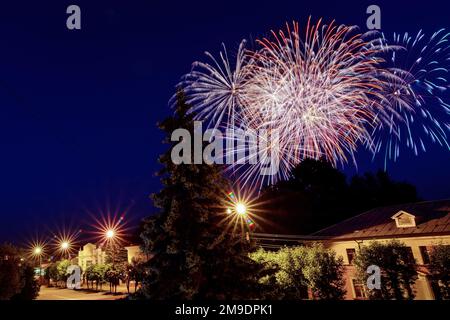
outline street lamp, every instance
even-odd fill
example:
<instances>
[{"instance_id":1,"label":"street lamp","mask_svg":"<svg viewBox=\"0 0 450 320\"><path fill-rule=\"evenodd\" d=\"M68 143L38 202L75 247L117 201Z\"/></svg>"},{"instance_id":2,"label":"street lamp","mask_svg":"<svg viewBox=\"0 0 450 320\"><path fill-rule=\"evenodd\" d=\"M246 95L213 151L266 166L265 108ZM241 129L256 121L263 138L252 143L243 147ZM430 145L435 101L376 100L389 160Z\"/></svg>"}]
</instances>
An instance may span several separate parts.
<instances>
[{"instance_id":1,"label":"street lamp","mask_svg":"<svg viewBox=\"0 0 450 320\"><path fill-rule=\"evenodd\" d=\"M66 241L65 241L61 243L61 249L63 250L67 250L69 248L70 244Z\"/></svg>"},{"instance_id":2,"label":"street lamp","mask_svg":"<svg viewBox=\"0 0 450 320\"><path fill-rule=\"evenodd\" d=\"M246 205L244 203L240 202L238 202L235 207L236 213L242 216L246 214L247 210Z\"/></svg>"},{"instance_id":3,"label":"street lamp","mask_svg":"<svg viewBox=\"0 0 450 320\"><path fill-rule=\"evenodd\" d=\"M38 246L36 246L33 250L34 255L36 255L38 257L39 261L39 277L41 280L42 274L42 254L43 250L42 247Z\"/></svg>"},{"instance_id":4,"label":"street lamp","mask_svg":"<svg viewBox=\"0 0 450 320\"><path fill-rule=\"evenodd\" d=\"M105 235L107 239L111 239L114 238L115 234L114 230L110 229L106 231Z\"/></svg>"},{"instance_id":5,"label":"street lamp","mask_svg":"<svg viewBox=\"0 0 450 320\"><path fill-rule=\"evenodd\" d=\"M69 241L65 240L63 240L60 244L60 248L62 252L62 253L64 257L67 253L67 258L70 259L70 246L71 246Z\"/></svg>"}]
</instances>

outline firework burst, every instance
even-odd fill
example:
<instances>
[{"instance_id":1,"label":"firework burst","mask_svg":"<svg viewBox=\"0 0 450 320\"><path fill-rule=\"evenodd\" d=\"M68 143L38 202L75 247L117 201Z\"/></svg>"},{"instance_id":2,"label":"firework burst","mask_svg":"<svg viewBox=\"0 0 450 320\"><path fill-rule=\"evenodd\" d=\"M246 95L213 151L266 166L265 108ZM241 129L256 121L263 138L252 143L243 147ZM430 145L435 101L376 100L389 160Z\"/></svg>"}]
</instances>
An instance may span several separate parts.
<instances>
[{"instance_id":1,"label":"firework burst","mask_svg":"<svg viewBox=\"0 0 450 320\"><path fill-rule=\"evenodd\" d=\"M355 152L359 146L364 145L375 154L384 148L387 154L397 157L400 142L404 142L417 153L418 148L425 149L423 136L448 147L447 132L450 128L449 122L441 122L439 113L445 113L448 120L449 106L444 102L443 94L448 88L446 77L448 69L439 65L442 60L448 62L448 35L442 29L427 40L421 32L414 38L395 36L392 42L376 32L360 33L357 27L331 23L326 25L320 20L315 24L309 21L303 31L297 23L287 24L285 29L271 32L270 36L257 41L260 47L256 50L245 49L245 40L240 44L234 70L225 49L217 60L207 53L213 64L195 62L193 71L185 76L181 86L186 92L196 119L209 121L208 127L217 128L222 126L229 130L244 129L258 134L262 131L267 133L263 150L258 150L258 161L249 165L237 162L229 166L241 184L260 187L289 177L293 167L306 158L324 158L336 166L351 161L356 165ZM261 171L268 163L268 158L277 160L278 171L270 175L262 175ZM237 149L233 148L227 152L243 153ZM430 106L431 98L435 103Z\"/></svg>"},{"instance_id":2,"label":"firework burst","mask_svg":"<svg viewBox=\"0 0 450 320\"><path fill-rule=\"evenodd\" d=\"M335 165L339 162L348 162L359 144L372 145L369 127L374 125L376 119L375 115L383 111L381 105L375 102L374 96L379 97L380 81L377 76L380 72L376 55L382 49L377 39L367 40L364 35L356 33L356 27L338 26L334 24L322 25L320 20L314 25L308 24L302 37L298 24L286 25L286 31L272 32L272 37L258 41L263 48L254 54L254 76L248 80L243 100L246 102L243 114L247 124L258 129L276 130L282 142L282 159L288 159L287 170L306 158L320 158L324 157Z\"/></svg>"},{"instance_id":3,"label":"firework burst","mask_svg":"<svg viewBox=\"0 0 450 320\"><path fill-rule=\"evenodd\" d=\"M420 30L414 37L406 33L402 35L395 33L391 39L384 38L385 42L391 45L400 46L405 50L390 51L385 54L386 66L397 77L384 82L384 94L386 98L383 103L387 103L392 113L386 121L381 122L374 132L374 136L376 140L376 152L384 155L386 168L388 159L396 160L400 155L400 151L403 145L417 156L420 151L425 152L427 143L432 142L450 149L448 138L450 127L450 107L444 100L448 92L448 77L450 62L449 33L442 29L428 37Z\"/></svg>"},{"instance_id":4,"label":"firework burst","mask_svg":"<svg viewBox=\"0 0 450 320\"><path fill-rule=\"evenodd\" d=\"M224 120L229 128L234 128L236 114L240 105L240 98L245 82L245 77L244 67L246 63L245 47L246 41L242 40L238 50L235 65L230 62L226 48L224 44L222 44L223 51L219 52L220 59L218 60L208 52L205 53L212 63L194 62L192 71L184 77L182 81L179 85L183 87L188 97L189 97L187 102L193 106L191 111L198 114L197 118L203 121L209 121L208 127L213 127L215 130Z\"/></svg>"}]
</instances>

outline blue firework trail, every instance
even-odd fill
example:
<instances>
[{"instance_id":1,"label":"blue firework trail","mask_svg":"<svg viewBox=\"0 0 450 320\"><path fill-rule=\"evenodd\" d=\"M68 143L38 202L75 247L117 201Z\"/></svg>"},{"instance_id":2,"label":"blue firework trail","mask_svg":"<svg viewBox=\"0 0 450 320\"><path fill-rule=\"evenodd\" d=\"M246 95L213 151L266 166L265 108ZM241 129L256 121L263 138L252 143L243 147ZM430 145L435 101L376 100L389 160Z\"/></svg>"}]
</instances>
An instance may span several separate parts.
<instances>
[{"instance_id":1,"label":"blue firework trail","mask_svg":"<svg viewBox=\"0 0 450 320\"><path fill-rule=\"evenodd\" d=\"M394 34L390 40L383 35L383 39L387 46L399 48L395 50L385 50L385 65L396 77L384 82L384 103L390 105L392 112L374 131L375 150L374 157L378 154L384 155L385 168L389 160L397 161L403 148L410 151L417 155L421 152L426 152L428 142L435 143L450 150L448 139L450 132L450 105L445 102L449 94L450 48L449 44L450 34L443 28L428 37L421 29L414 37L408 34Z\"/></svg>"}]
</instances>

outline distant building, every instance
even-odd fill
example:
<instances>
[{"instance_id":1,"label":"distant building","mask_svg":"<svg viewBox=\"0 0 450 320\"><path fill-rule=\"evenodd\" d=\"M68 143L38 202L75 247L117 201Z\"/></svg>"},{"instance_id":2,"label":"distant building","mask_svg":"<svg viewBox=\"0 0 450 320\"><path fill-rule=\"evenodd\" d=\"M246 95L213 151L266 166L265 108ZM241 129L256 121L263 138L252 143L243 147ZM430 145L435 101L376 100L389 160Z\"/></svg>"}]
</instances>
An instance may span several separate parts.
<instances>
[{"instance_id":1,"label":"distant building","mask_svg":"<svg viewBox=\"0 0 450 320\"><path fill-rule=\"evenodd\" d=\"M345 266L346 290L346 299L366 299L365 287L356 278L356 272L353 260L360 247L375 241L383 242L395 239L400 241L410 248L411 254L418 265L418 278L414 287L417 300L429 300L436 299L439 294L438 286L430 280L428 268L429 260L429 253L433 246L440 244L450 245L450 200L444 200L392 206L374 209L319 231L309 236L299 236L255 234L255 237L263 247L270 249L279 247L283 245L296 245L314 242L321 242L328 248L333 249L338 255L343 257Z\"/></svg>"},{"instance_id":2,"label":"distant building","mask_svg":"<svg viewBox=\"0 0 450 320\"><path fill-rule=\"evenodd\" d=\"M78 265L84 270L91 265L98 264L104 264L106 259L106 254L104 250L103 251L101 247L97 247L95 244L89 243L88 243L82 247L83 248L79 250L78 257Z\"/></svg>"},{"instance_id":3,"label":"distant building","mask_svg":"<svg viewBox=\"0 0 450 320\"><path fill-rule=\"evenodd\" d=\"M138 261L147 261L150 257L142 251L139 245L131 245L124 248L127 250L128 263L132 263L133 260Z\"/></svg>"},{"instance_id":4,"label":"distant building","mask_svg":"<svg viewBox=\"0 0 450 320\"><path fill-rule=\"evenodd\" d=\"M91 265L100 264L106 264L106 253L101 246L97 246L91 243L88 243L80 249L78 253L78 257L72 260L74 262L80 266L84 270ZM140 245L131 245L123 248L127 250L127 260L130 264L133 260L144 261L148 260L148 257L140 249Z\"/></svg>"}]
</instances>

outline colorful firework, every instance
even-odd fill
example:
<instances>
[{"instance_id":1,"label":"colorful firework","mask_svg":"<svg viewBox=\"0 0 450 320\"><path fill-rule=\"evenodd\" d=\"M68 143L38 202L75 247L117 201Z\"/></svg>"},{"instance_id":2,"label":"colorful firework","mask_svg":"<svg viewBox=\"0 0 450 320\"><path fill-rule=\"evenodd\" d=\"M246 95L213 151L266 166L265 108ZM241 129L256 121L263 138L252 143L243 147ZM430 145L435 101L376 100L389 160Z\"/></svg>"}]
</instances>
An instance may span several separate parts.
<instances>
[{"instance_id":1,"label":"colorful firework","mask_svg":"<svg viewBox=\"0 0 450 320\"><path fill-rule=\"evenodd\" d=\"M246 63L245 46L246 42L244 39L240 44L234 66L230 63L225 45L222 44L223 50L220 54L220 60L215 59L213 55L208 52L204 52L212 60L212 64L200 62L194 62L192 71L184 77L183 81L179 85L183 87L188 97L187 103L192 105L192 112L199 113L198 117L203 121L209 121L208 127L213 127L215 130L223 121L227 122L227 127L232 129L235 125L235 117L240 105L240 95L243 89L245 82L245 74L242 70Z\"/></svg>"},{"instance_id":2,"label":"colorful firework","mask_svg":"<svg viewBox=\"0 0 450 320\"><path fill-rule=\"evenodd\" d=\"M395 33L391 39L383 38L388 45L403 46L403 50L390 51L385 54L386 66L397 77L384 82L384 94L386 98L383 103L387 103L392 113L387 121L381 122L374 132L376 147L375 151L384 154L385 168L389 159L397 160L403 145L417 156L420 151L426 152L427 142L437 143L450 150L449 144L447 140L450 128L450 106L444 101L449 85L447 78L450 66L450 53L449 42L450 34L445 29L441 29L428 38L421 30L414 37L406 33L402 35Z\"/></svg>"},{"instance_id":3,"label":"colorful firework","mask_svg":"<svg viewBox=\"0 0 450 320\"><path fill-rule=\"evenodd\" d=\"M250 184L259 188L265 184L270 184L289 177L293 167L306 158L324 158L335 165L351 161L356 164L354 154L359 146L364 145L375 154L385 147L386 154L398 156L398 144L403 141L417 153L418 145L424 150L426 145L418 133L428 136L432 141L448 147L447 139L448 123L437 120L439 112L445 113L448 120L449 107L441 97L447 88L446 74L448 69L439 65L442 60L449 61L448 54L447 34L442 30L434 34L426 44L422 32L414 38L395 36L392 44L376 32L358 33L356 27L334 24L323 25L321 19L314 25L309 20L304 31L300 31L298 23L286 24L285 30L272 31L270 37L257 41L261 48L253 51L244 49L245 41L241 43L237 56L236 68L232 69L225 49L220 55L220 61L216 60L208 53L214 64L194 63L194 70L184 78L182 84L198 120L210 120L209 127L217 128L222 125L229 131L237 128L258 133L262 131L267 133L263 150L258 150L258 161L252 165L234 163L229 167L244 186ZM277 161L278 171L270 175L262 175L261 171L268 163L269 156ZM434 113L427 102L430 98L435 100L439 110ZM409 58L413 65L398 65L399 60L407 64ZM226 152L243 153L234 147ZM413 124L420 129L412 133Z\"/></svg>"}]
</instances>

